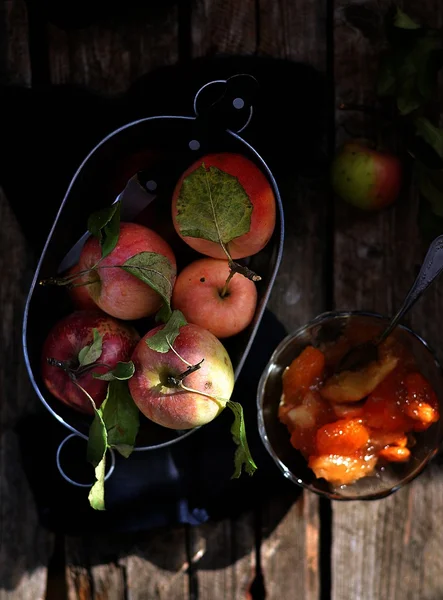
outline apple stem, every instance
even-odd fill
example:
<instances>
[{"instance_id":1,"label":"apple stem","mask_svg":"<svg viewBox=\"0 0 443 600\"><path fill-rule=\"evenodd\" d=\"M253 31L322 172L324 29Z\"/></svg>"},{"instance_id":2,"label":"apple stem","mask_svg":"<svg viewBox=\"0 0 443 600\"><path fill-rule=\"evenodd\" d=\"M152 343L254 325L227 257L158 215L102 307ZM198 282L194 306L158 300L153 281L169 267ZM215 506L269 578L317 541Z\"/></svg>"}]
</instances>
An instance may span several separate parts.
<instances>
[{"instance_id":1,"label":"apple stem","mask_svg":"<svg viewBox=\"0 0 443 600\"><path fill-rule=\"evenodd\" d=\"M201 368L201 364L202 364L204 360L203 358L200 362L194 365L190 365L186 370L179 375L175 377L176 376L170 376L168 377L168 381L175 387L182 387L182 381L188 376Z\"/></svg>"},{"instance_id":2,"label":"apple stem","mask_svg":"<svg viewBox=\"0 0 443 600\"><path fill-rule=\"evenodd\" d=\"M223 288L220 294L220 297L223 298L225 297L228 291L229 284L231 280L235 274L235 271L231 269Z\"/></svg>"},{"instance_id":3,"label":"apple stem","mask_svg":"<svg viewBox=\"0 0 443 600\"><path fill-rule=\"evenodd\" d=\"M231 259L229 261L229 265L231 272L240 274L254 282L258 282L262 278L253 271L247 267L236 262Z\"/></svg>"},{"instance_id":4,"label":"apple stem","mask_svg":"<svg viewBox=\"0 0 443 600\"><path fill-rule=\"evenodd\" d=\"M69 361L60 361L57 359L51 357L47 357L47 362L52 366L60 368L75 382L76 378L81 376L93 369L97 367L105 367L111 370L111 366L105 363L97 363L97 362L82 366L74 369Z\"/></svg>"}]
</instances>

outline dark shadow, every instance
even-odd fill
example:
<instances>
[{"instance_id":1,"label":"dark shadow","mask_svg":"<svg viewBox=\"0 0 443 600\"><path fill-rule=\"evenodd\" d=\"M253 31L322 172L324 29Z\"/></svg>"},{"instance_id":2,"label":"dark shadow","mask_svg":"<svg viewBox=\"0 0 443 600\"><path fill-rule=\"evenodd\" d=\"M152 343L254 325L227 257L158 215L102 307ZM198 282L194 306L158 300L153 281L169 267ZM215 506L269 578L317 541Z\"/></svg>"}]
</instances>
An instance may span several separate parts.
<instances>
[{"instance_id":1,"label":"dark shadow","mask_svg":"<svg viewBox=\"0 0 443 600\"><path fill-rule=\"evenodd\" d=\"M283 197L283 204L294 202L299 178L322 177L326 165L325 144L325 84L322 75L309 66L274 59L250 57L214 57L158 70L141 78L123 95L108 97L69 86L33 88L2 87L0 93L3 109L0 120L3 142L8 151L0 166L0 182L29 242L38 256L73 173L91 148L113 129L136 118L160 114L192 115L194 94L203 83L242 72L250 73L258 79L260 87L252 121L243 135L261 154L284 189L291 189L291 193ZM268 500L278 498L271 523L267 523L265 535L269 535L299 495L301 489L284 479L261 443L256 426L255 396L259 377L274 348L285 335L284 327L267 311L232 398L244 405L250 448L258 466L257 474L232 480L234 446L230 437L231 415L227 410L215 421L169 449L147 453L135 452L128 461L118 456L116 471L107 484L107 512L98 514L88 507L86 488L75 488L60 478L55 463L56 448L68 433L47 413L20 422L17 431L20 439L23 463L33 491L40 519L44 526L61 534L82 534L102 541L103 553L108 552L105 540L111 532L120 556L136 540L143 545L144 557L165 569L176 570L179 553L171 543L169 551L161 552L153 541L180 534L177 529L181 524L196 525L210 521L216 522L229 517L235 519L252 510L257 513ZM199 568L217 569L231 563L234 556L221 554L209 564L199 564ZM103 561L103 555L89 558L91 563ZM245 554L253 548L241 545Z\"/></svg>"}]
</instances>

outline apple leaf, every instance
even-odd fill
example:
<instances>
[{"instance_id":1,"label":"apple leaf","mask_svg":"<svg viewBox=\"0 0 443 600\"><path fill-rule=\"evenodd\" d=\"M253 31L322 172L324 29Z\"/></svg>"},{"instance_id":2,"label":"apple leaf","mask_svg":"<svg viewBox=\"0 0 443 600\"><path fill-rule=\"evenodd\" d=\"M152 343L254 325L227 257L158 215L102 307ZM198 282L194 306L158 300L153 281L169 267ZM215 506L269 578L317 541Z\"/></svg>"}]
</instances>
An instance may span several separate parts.
<instances>
[{"instance_id":1,"label":"apple leaf","mask_svg":"<svg viewBox=\"0 0 443 600\"><path fill-rule=\"evenodd\" d=\"M176 270L168 259L163 255L152 252L141 252L128 259L120 268L135 276L148 285L162 297L165 308L163 314L169 317L171 313L170 302Z\"/></svg>"},{"instance_id":2,"label":"apple leaf","mask_svg":"<svg viewBox=\"0 0 443 600\"><path fill-rule=\"evenodd\" d=\"M393 23L395 27L403 29L407 29L411 30L416 29L420 29L421 26L417 23L403 11L397 7L397 10L394 19Z\"/></svg>"},{"instance_id":3,"label":"apple leaf","mask_svg":"<svg viewBox=\"0 0 443 600\"><path fill-rule=\"evenodd\" d=\"M104 484L106 460L107 440L107 434L105 425L102 416L102 408L98 409L93 402L94 414L94 419L90 427L87 450L87 460L92 463L95 469L95 473L96 481L90 491L88 498L91 506L96 510L105 510L104 491Z\"/></svg>"},{"instance_id":4,"label":"apple leaf","mask_svg":"<svg viewBox=\"0 0 443 600\"><path fill-rule=\"evenodd\" d=\"M388 51L382 56L379 67L377 81L377 94L382 97L391 96L395 99L400 114L405 116L420 108L428 102L434 101L437 93L438 73L441 67L441 56L443 45L441 33L432 29L416 27L414 31L411 25L413 21L404 13L398 14L394 22L397 32L392 38ZM409 18L409 27L406 26Z\"/></svg>"},{"instance_id":5,"label":"apple leaf","mask_svg":"<svg viewBox=\"0 0 443 600\"><path fill-rule=\"evenodd\" d=\"M102 258L103 258L110 254L118 242L120 226L120 210L121 202L119 201L114 203L110 206L102 209L90 215L87 226L89 232L99 240L102 252Z\"/></svg>"},{"instance_id":6,"label":"apple leaf","mask_svg":"<svg viewBox=\"0 0 443 600\"><path fill-rule=\"evenodd\" d=\"M108 381L116 380L128 380L134 375L135 369L134 363L131 361L127 362L118 362L115 368L107 373L101 374L97 373L93 373L93 377L97 379Z\"/></svg>"},{"instance_id":7,"label":"apple leaf","mask_svg":"<svg viewBox=\"0 0 443 600\"><path fill-rule=\"evenodd\" d=\"M415 120L416 133L427 143L428 143L439 156L439 157L443 159L443 130L439 128L434 126L429 120L424 117L420 117Z\"/></svg>"},{"instance_id":8,"label":"apple leaf","mask_svg":"<svg viewBox=\"0 0 443 600\"><path fill-rule=\"evenodd\" d=\"M108 385L107 396L98 410L91 398L94 411L94 419L90 427L87 451L87 459L94 466L96 481L90 491L88 498L91 506L97 510L105 510L104 487L106 460L106 452L108 448L114 448L127 458L133 450L139 427L139 412L129 392L127 382L114 379Z\"/></svg>"},{"instance_id":9,"label":"apple leaf","mask_svg":"<svg viewBox=\"0 0 443 600\"><path fill-rule=\"evenodd\" d=\"M182 235L192 237L205 239L220 244L225 250L228 242L250 231L251 215L253 208L251 201L237 178L217 168L212 166L207 169L203 164L192 172L184 179L177 201L177 221Z\"/></svg>"},{"instance_id":10,"label":"apple leaf","mask_svg":"<svg viewBox=\"0 0 443 600\"><path fill-rule=\"evenodd\" d=\"M108 446L116 449L126 458L132 453L139 427L139 411L130 394L127 381L112 380L109 385L107 397L103 407L102 404L102 414L107 433L107 442Z\"/></svg>"},{"instance_id":11,"label":"apple leaf","mask_svg":"<svg viewBox=\"0 0 443 600\"><path fill-rule=\"evenodd\" d=\"M80 350L78 356L79 366L82 367L96 362L101 355L102 351L102 336L95 327L93 330L93 342Z\"/></svg>"},{"instance_id":12,"label":"apple leaf","mask_svg":"<svg viewBox=\"0 0 443 600\"><path fill-rule=\"evenodd\" d=\"M90 490L88 497L91 507L96 510L105 510L104 489L104 485L106 465L106 453L103 458L95 468L95 473L96 481Z\"/></svg>"},{"instance_id":13,"label":"apple leaf","mask_svg":"<svg viewBox=\"0 0 443 600\"><path fill-rule=\"evenodd\" d=\"M417 159L415 166L415 174L420 193L429 203L433 213L439 217L443 217L443 169L431 169L426 166Z\"/></svg>"},{"instance_id":14,"label":"apple leaf","mask_svg":"<svg viewBox=\"0 0 443 600\"><path fill-rule=\"evenodd\" d=\"M236 443L238 447L235 453L235 471L231 478L236 478L240 477L243 467L250 476L258 469L251 455L247 441L243 409L240 403L229 401L225 404L234 413L234 421L231 430L234 442Z\"/></svg>"},{"instance_id":15,"label":"apple leaf","mask_svg":"<svg viewBox=\"0 0 443 600\"><path fill-rule=\"evenodd\" d=\"M178 310L174 310L169 319L162 329L146 340L147 345L153 350L162 353L167 353L173 345L180 331L181 327L187 324L187 322L182 312Z\"/></svg>"}]
</instances>

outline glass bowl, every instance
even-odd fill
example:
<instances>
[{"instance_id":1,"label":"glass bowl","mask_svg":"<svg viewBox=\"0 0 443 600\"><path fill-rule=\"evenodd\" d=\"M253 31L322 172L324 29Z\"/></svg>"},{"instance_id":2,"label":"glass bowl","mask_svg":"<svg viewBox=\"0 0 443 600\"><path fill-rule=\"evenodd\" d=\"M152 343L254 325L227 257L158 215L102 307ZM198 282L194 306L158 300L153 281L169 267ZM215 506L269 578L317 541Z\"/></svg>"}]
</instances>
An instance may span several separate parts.
<instances>
[{"instance_id":1,"label":"glass bowl","mask_svg":"<svg viewBox=\"0 0 443 600\"><path fill-rule=\"evenodd\" d=\"M341 486L333 486L324 479L316 477L301 453L290 444L290 436L286 427L278 420L278 408L282 391L282 375L284 370L301 352L308 345L320 348L337 341L347 328L372 328L374 332L383 330L389 319L378 314L355 311L353 312L330 312L319 315L315 319L288 336L277 346L261 376L257 392L258 426L262 442L286 478L311 491L334 500L368 500L386 497L417 477L438 451L442 440L442 423L441 419L422 432L414 432L416 443L411 450L411 457L407 462L378 464L373 474L362 478L352 484ZM440 415L443 415L443 374L441 368L432 351L422 338L406 326L399 325L393 334L413 355L418 369L434 388L438 398Z\"/></svg>"}]
</instances>

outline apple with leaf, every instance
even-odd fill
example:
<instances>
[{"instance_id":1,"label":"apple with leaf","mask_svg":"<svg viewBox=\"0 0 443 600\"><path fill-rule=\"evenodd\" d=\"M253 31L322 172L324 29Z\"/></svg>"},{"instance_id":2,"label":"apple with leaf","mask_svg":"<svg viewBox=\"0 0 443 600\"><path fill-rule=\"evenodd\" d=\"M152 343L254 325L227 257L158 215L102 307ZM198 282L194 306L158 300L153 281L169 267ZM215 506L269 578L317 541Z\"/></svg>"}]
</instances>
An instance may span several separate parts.
<instances>
[{"instance_id":1,"label":"apple with leaf","mask_svg":"<svg viewBox=\"0 0 443 600\"><path fill-rule=\"evenodd\" d=\"M176 276L176 262L175 257L168 243L154 231L140 224L120 222L120 201L111 206L92 214L88 221L88 229L91 234L83 247L78 264L62 277L53 277L40 281L42 285L55 285L68 286L74 305L79 306L89 305L88 297L103 311L116 318L126 320L134 320L154 315L162 306L165 319L170 313L169 302Z\"/></svg>"},{"instance_id":2,"label":"apple with leaf","mask_svg":"<svg viewBox=\"0 0 443 600\"><path fill-rule=\"evenodd\" d=\"M93 416L94 411L88 395L94 398L95 405L99 408L106 396L109 376L116 368L118 374L132 373L133 366L126 364L130 359L132 352L140 337L134 328L126 323L122 323L96 309L85 311L76 311L56 323L50 331L44 343L42 351L42 377L46 387L55 397L75 410Z\"/></svg>"},{"instance_id":3,"label":"apple with leaf","mask_svg":"<svg viewBox=\"0 0 443 600\"><path fill-rule=\"evenodd\" d=\"M233 260L254 255L265 247L271 237L275 227L276 217L276 207L275 198L271 185L263 173L252 161L241 155L231 153L207 154L199 159L184 172L174 189L172 204L172 219L178 235L190 246L199 252L210 257L228 260L231 270L240 273L257 282L261 277Z\"/></svg>"}]
</instances>

